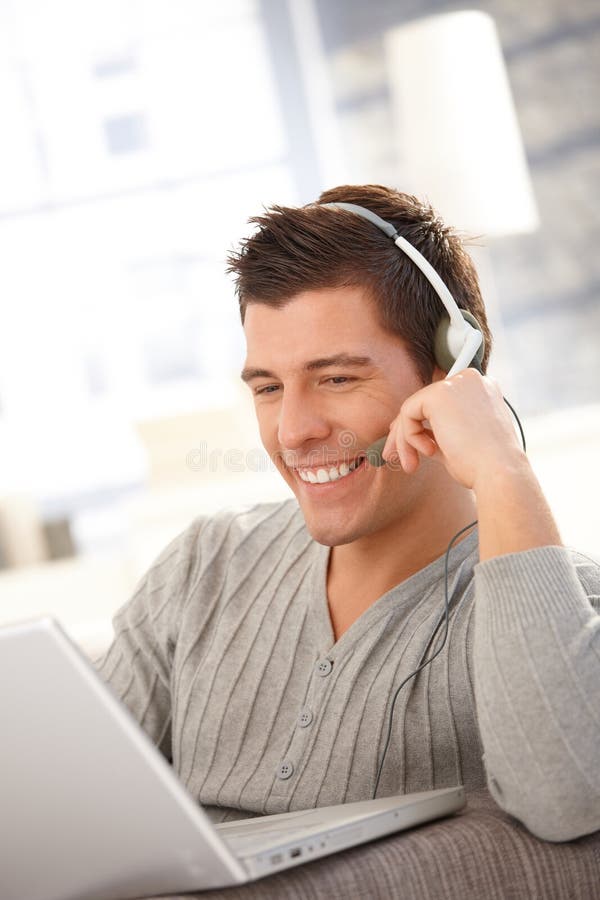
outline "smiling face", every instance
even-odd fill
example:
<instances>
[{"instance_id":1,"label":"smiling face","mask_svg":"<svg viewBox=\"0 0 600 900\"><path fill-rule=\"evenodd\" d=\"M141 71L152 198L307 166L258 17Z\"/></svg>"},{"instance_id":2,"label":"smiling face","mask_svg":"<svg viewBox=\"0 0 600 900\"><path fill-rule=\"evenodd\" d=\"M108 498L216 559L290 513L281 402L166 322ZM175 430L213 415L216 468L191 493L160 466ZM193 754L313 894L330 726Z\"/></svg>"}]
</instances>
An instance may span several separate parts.
<instances>
[{"instance_id":1,"label":"smiling face","mask_svg":"<svg viewBox=\"0 0 600 900\"><path fill-rule=\"evenodd\" d=\"M364 459L366 448L387 433L404 400L423 385L401 338L382 329L375 306L358 286L310 291L298 295L280 309L257 303L247 305L244 327L247 344L247 359L242 376L252 390L262 442L281 474L296 495L312 537L327 547L350 543L370 535L393 532L400 522L406 521L417 502L421 503L429 489L427 460L409 477L396 466L375 468Z\"/></svg>"}]
</instances>

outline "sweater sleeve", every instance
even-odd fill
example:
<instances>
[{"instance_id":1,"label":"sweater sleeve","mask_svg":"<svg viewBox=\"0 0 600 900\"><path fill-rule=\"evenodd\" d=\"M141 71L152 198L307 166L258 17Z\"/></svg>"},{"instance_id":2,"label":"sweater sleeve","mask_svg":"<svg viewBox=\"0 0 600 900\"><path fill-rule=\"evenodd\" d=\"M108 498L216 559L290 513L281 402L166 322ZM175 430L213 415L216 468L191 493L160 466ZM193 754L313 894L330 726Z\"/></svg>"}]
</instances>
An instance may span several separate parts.
<instances>
[{"instance_id":1,"label":"sweater sleeve","mask_svg":"<svg viewBox=\"0 0 600 900\"><path fill-rule=\"evenodd\" d=\"M499 806L519 819L535 835L548 841L567 841L600 829L600 614L600 566L563 547L548 546L486 560L475 567L475 632L474 649L475 693L488 785Z\"/></svg>"},{"instance_id":2,"label":"sweater sleeve","mask_svg":"<svg viewBox=\"0 0 600 900\"><path fill-rule=\"evenodd\" d=\"M166 547L139 583L132 597L116 614L113 621L115 637L106 654L96 663L97 671L166 757L171 761L171 711L170 678L172 658L175 644L178 615L187 594L191 571L194 565L201 524L199 519Z\"/></svg>"}]
</instances>

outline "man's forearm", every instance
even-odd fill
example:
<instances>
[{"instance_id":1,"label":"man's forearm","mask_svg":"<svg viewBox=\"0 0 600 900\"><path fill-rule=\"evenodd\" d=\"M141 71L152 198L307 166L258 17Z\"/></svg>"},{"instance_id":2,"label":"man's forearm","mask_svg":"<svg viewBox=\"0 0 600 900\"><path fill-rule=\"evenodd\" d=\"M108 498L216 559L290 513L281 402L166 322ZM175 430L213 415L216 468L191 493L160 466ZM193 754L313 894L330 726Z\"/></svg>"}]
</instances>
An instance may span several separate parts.
<instances>
[{"instance_id":1,"label":"man's forearm","mask_svg":"<svg viewBox=\"0 0 600 900\"><path fill-rule=\"evenodd\" d=\"M600 596L599 568L563 547L545 546L518 553L510 553L475 565L474 685L489 788L500 806L522 821L538 838L555 841L571 840L600 828L600 768L597 763L600 732L596 686L599 678Z\"/></svg>"},{"instance_id":2,"label":"man's forearm","mask_svg":"<svg viewBox=\"0 0 600 900\"><path fill-rule=\"evenodd\" d=\"M485 476L474 488L478 512L480 556L481 561L510 553L518 552L543 546L556 546L562 544L558 529L538 481L524 453L514 455L504 464Z\"/></svg>"}]
</instances>

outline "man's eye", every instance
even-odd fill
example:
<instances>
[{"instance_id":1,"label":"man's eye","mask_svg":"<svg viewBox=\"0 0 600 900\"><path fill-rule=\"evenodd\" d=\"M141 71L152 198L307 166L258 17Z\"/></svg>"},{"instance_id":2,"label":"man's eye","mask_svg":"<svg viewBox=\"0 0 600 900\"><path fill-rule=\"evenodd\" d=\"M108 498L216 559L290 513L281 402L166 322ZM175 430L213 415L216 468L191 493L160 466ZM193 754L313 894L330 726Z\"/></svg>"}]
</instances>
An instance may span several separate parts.
<instances>
[{"instance_id":1,"label":"man's eye","mask_svg":"<svg viewBox=\"0 0 600 900\"><path fill-rule=\"evenodd\" d=\"M348 383L354 379L348 376L333 376L326 380L334 384L343 384Z\"/></svg>"},{"instance_id":2,"label":"man's eye","mask_svg":"<svg viewBox=\"0 0 600 900\"><path fill-rule=\"evenodd\" d=\"M255 387L254 395L259 395L263 394L272 393L277 390L278 390L279 386L277 385L268 385L256 388Z\"/></svg>"}]
</instances>

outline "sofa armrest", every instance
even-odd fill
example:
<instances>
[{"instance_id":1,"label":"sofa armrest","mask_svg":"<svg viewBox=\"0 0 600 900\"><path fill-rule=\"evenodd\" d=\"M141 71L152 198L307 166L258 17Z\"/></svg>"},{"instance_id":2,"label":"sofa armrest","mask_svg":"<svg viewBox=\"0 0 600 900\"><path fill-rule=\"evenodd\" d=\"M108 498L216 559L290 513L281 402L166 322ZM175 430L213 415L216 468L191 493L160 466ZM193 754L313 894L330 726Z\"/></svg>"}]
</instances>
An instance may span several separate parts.
<instances>
[{"instance_id":1,"label":"sofa armrest","mask_svg":"<svg viewBox=\"0 0 600 900\"><path fill-rule=\"evenodd\" d=\"M344 897L353 900L392 900L399 898L427 900L504 900L523 897L550 900L587 900L600 896L600 832L568 843L554 844L539 840L497 806L487 791L469 793L467 807L459 814L315 861L243 886L170 899L189 900L193 895L199 900L310 900L328 897Z\"/></svg>"}]
</instances>

